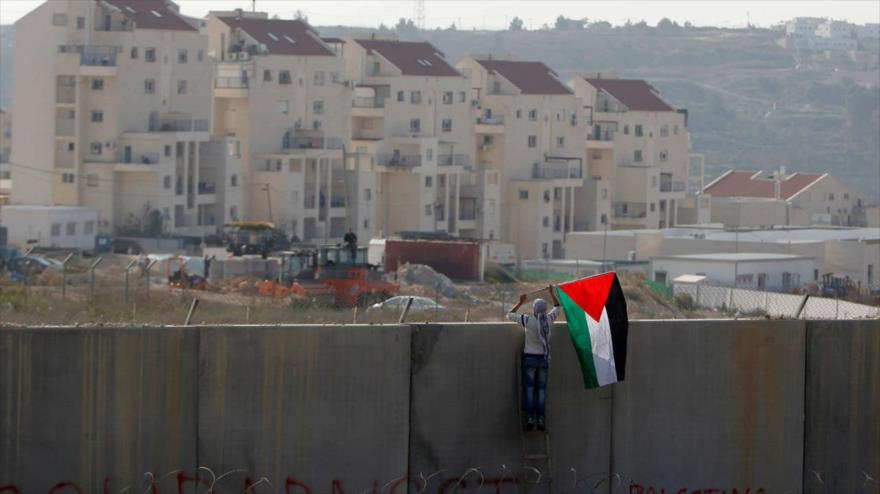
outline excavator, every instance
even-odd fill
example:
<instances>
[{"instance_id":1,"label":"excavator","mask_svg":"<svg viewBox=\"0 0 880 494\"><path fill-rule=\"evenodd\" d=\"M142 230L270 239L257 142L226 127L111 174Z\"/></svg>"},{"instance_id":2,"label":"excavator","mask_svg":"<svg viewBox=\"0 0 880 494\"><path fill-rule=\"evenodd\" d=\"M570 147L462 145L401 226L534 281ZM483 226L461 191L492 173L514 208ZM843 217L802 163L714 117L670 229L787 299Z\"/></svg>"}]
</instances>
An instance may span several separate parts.
<instances>
[{"instance_id":1,"label":"excavator","mask_svg":"<svg viewBox=\"0 0 880 494\"><path fill-rule=\"evenodd\" d=\"M259 288L259 293L265 296L280 297L291 297L295 299L310 301L314 303L346 307L365 306L381 301L398 293L399 285L384 281L377 267L367 262L367 247L353 249L339 246L323 246L312 249L302 249L280 252L281 270L277 279L264 282Z\"/></svg>"}]
</instances>

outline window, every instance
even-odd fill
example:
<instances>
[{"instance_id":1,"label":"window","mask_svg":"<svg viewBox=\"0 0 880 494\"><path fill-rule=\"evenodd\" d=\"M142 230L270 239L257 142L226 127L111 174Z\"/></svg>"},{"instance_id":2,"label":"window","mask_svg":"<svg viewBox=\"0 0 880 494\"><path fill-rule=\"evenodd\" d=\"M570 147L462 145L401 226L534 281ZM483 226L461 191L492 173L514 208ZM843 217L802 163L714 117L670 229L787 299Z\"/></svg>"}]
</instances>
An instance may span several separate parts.
<instances>
[{"instance_id":1,"label":"window","mask_svg":"<svg viewBox=\"0 0 880 494\"><path fill-rule=\"evenodd\" d=\"M601 197L602 199L606 199L608 196L608 192L607 188L602 188L601 191Z\"/></svg>"},{"instance_id":2,"label":"window","mask_svg":"<svg viewBox=\"0 0 880 494\"><path fill-rule=\"evenodd\" d=\"M230 177L230 186L233 187L237 187L238 185L238 178L237 174L232 174Z\"/></svg>"},{"instance_id":3,"label":"window","mask_svg":"<svg viewBox=\"0 0 880 494\"><path fill-rule=\"evenodd\" d=\"M76 22L76 26L78 30L83 30L85 27L85 18L81 16L78 16Z\"/></svg>"},{"instance_id":4,"label":"window","mask_svg":"<svg viewBox=\"0 0 880 494\"><path fill-rule=\"evenodd\" d=\"M425 216L432 216L433 210L433 206L431 205L426 205L425 208Z\"/></svg>"},{"instance_id":5,"label":"window","mask_svg":"<svg viewBox=\"0 0 880 494\"><path fill-rule=\"evenodd\" d=\"M404 102L405 100L405 92L403 91L398 91L397 94L397 101L400 102Z\"/></svg>"},{"instance_id":6,"label":"window","mask_svg":"<svg viewBox=\"0 0 880 494\"><path fill-rule=\"evenodd\" d=\"M442 122L442 131L445 132L450 132L452 129L452 120L450 119L443 119Z\"/></svg>"},{"instance_id":7,"label":"window","mask_svg":"<svg viewBox=\"0 0 880 494\"><path fill-rule=\"evenodd\" d=\"M279 84L283 84L288 85L292 83L291 78L289 70L281 70L279 71L278 80Z\"/></svg>"},{"instance_id":8,"label":"window","mask_svg":"<svg viewBox=\"0 0 880 494\"><path fill-rule=\"evenodd\" d=\"M438 183L439 187L444 188L446 187L446 177L445 175L442 175L438 176Z\"/></svg>"},{"instance_id":9,"label":"window","mask_svg":"<svg viewBox=\"0 0 880 494\"><path fill-rule=\"evenodd\" d=\"M93 234L94 232L94 221L89 220L84 223L84 234L89 235Z\"/></svg>"},{"instance_id":10,"label":"window","mask_svg":"<svg viewBox=\"0 0 880 494\"><path fill-rule=\"evenodd\" d=\"M428 188L432 187L433 185L433 176L432 176L428 175L430 176L425 176L425 187Z\"/></svg>"},{"instance_id":11,"label":"window","mask_svg":"<svg viewBox=\"0 0 880 494\"><path fill-rule=\"evenodd\" d=\"M370 220L366 219L364 220L363 221L363 228L365 229L369 229L369 221Z\"/></svg>"},{"instance_id":12,"label":"window","mask_svg":"<svg viewBox=\"0 0 880 494\"><path fill-rule=\"evenodd\" d=\"M529 196L529 191L525 189L520 189L519 192L519 199L524 200L528 200Z\"/></svg>"},{"instance_id":13,"label":"window","mask_svg":"<svg viewBox=\"0 0 880 494\"><path fill-rule=\"evenodd\" d=\"M236 220L238 216L237 211L237 207L235 206L231 206L229 210L229 215L231 219Z\"/></svg>"},{"instance_id":14,"label":"window","mask_svg":"<svg viewBox=\"0 0 880 494\"><path fill-rule=\"evenodd\" d=\"M629 127L628 125L624 125L623 129L623 133L626 135L630 134L629 133Z\"/></svg>"},{"instance_id":15,"label":"window","mask_svg":"<svg viewBox=\"0 0 880 494\"><path fill-rule=\"evenodd\" d=\"M340 83L341 79L341 76L339 72L335 71L331 72L330 73L330 78L331 82L336 83Z\"/></svg>"},{"instance_id":16,"label":"window","mask_svg":"<svg viewBox=\"0 0 880 494\"><path fill-rule=\"evenodd\" d=\"M578 122L577 114L573 112L571 115L570 120L570 125L573 126L577 126Z\"/></svg>"},{"instance_id":17,"label":"window","mask_svg":"<svg viewBox=\"0 0 880 494\"><path fill-rule=\"evenodd\" d=\"M61 224L59 223L53 223L50 228L50 234L52 237L56 237L60 236L61 232Z\"/></svg>"},{"instance_id":18,"label":"window","mask_svg":"<svg viewBox=\"0 0 880 494\"><path fill-rule=\"evenodd\" d=\"M52 20L52 24L56 26L66 26L68 22L68 19L67 14L53 14Z\"/></svg>"},{"instance_id":19,"label":"window","mask_svg":"<svg viewBox=\"0 0 880 494\"><path fill-rule=\"evenodd\" d=\"M679 131L679 129L678 125L675 125L673 129L673 133L676 135L678 135Z\"/></svg>"},{"instance_id":20,"label":"window","mask_svg":"<svg viewBox=\"0 0 880 494\"><path fill-rule=\"evenodd\" d=\"M562 112L557 112L556 115L556 120L560 122L562 121L563 117L563 116Z\"/></svg>"},{"instance_id":21,"label":"window","mask_svg":"<svg viewBox=\"0 0 880 494\"><path fill-rule=\"evenodd\" d=\"M204 51L203 49L199 49L197 52L197 61L201 62L204 58Z\"/></svg>"},{"instance_id":22,"label":"window","mask_svg":"<svg viewBox=\"0 0 880 494\"><path fill-rule=\"evenodd\" d=\"M188 53L187 49L178 49L178 54L177 59L178 63L182 63L183 64L187 63L188 59Z\"/></svg>"},{"instance_id":23,"label":"window","mask_svg":"<svg viewBox=\"0 0 880 494\"><path fill-rule=\"evenodd\" d=\"M828 196L828 201L834 201L835 197L834 193L829 193Z\"/></svg>"},{"instance_id":24,"label":"window","mask_svg":"<svg viewBox=\"0 0 880 494\"><path fill-rule=\"evenodd\" d=\"M372 75L379 75L381 71L381 66L380 62L376 61L374 61L372 67Z\"/></svg>"},{"instance_id":25,"label":"window","mask_svg":"<svg viewBox=\"0 0 880 494\"><path fill-rule=\"evenodd\" d=\"M447 91L443 93L442 100L443 104L444 104L448 105L453 103L453 92L449 91Z\"/></svg>"},{"instance_id":26,"label":"window","mask_svg":"<svg viewBox=\"0 0 880 494\"><path fill-rule=\"evenodd\" d=\"M421 92L419 91L412 91L411 94L411 103L414 104L420 104L422 100L421 99Z\"/></svg>"},{"instance_id":27,"label":"window","mask_svg":"<svg viewBox=\"0 0 880 494\"><path fill-rule=\"evenodd\" d=\"M69 152L73 152L75 149L75 143L71 142L69 142L67 148Z\"/></svg>"},{"instance_id":28,"label":"window","mask_svg":"<svg viewBox=\"0 0 880 494\"><path fill-rule=\"evenodd\" d=\"M313 112L318 115L320 115L324 113L324 104L323 100L318 100L313 102Z\"/></svg>"},{"instance_id":29,"label":"window","mask_svg":"<svg viewBox=\"0 0 880 494\"><path fill-rule=\"evenodd\" d=\"M99 110L97 110L91 112L91 121L94 122L103 122L103 112Z\"/></svg>"},{"instance_id":30,"label":"window","mask_svg":"<svg viewBox=\"0 0 880 494\"><path fill-rule=\"evenodd\" d=\"M634 133L636 137L640 137L643 136L643 130L642 125L635 125L634 129Z\"/></svg>"},{"instance_id":31,"label":"window","mask_svg":"<svg viewBox=\"0 0 880 494\"><path fill-rule=\"evenodd\" d=\"M660 137L667 137L669 134L669 130L668 125L665 125L665 124L660 127Z\"/></svg>"},{"instance_id":32,"label":"window","mask_svg":"<svg viewBox=\"0 0 880 494\"><path fill-rule=\"evenodd\" d=\"M180 80L178 81L177 90L177 94L186 94L187 90L187 81L185 80Z\"/></svg>"},{"instance_id":33,"label":"window","mask_svg":"<svg viewBox=\"0 0 880 494\"><path fill-rule=\"evenodd\" d=\"M564 148L565 146L565 138L563 137L558 137L557 140L557 147L560 148Z\"/></svg>"},{"instance_id":34,"label":"window","mask_svg":"<svg viewBox=\"0 0 880 494\"><path fill-rule=\"evenodd\" d=\"M528 112L528 119L531 121L536 121L537 119L537 110L533 109Z\"/></svg>"},{"instance_id":35,"label":"window","mask_svg":"<svg viewBox=\"0 0 880 494\"><path fill-rule=\"evenodd\" d=\"M466 101L466 92L464 91L460 91L459 94L459 100L461 103L465 103Z\"/></svg>"},{"instance_id":36,"label":"window","mask_svg":"<svg viewBox=\"0 0 880 494\"><path fill-rule=\"evenodd\" d=\"M411 119L410 124L410 131L413 132L420 132L420 120L418 119Z\"/></svg>"},{"instance_id":37,"label":"window","mask_svg":"<svg viewBox=\"0 0 880 494\"><path fill-rule=\"evenodd\" d=\"M593 160L598 160L602 159L602 152L597 150L592 150L594 151L591 151L590 159Z\"/></svg>"},{"instance_id":38,"label":"window","mask_svg":"<svg viewBox=\"0 0 880 494\"><path fill-rule=\"evenodd\" d=\"M166 189L170 189L172 185L172 177L169 175L165 175L163 178L163 187Z\"/></svg>"},{"instance_id":39,"label":"window","mask_svg":"<svg viewBox=\"0 0 880 494\"><path fill-rule=\"evenodd\" d=\"M650 212L655 212L655 203L650 203Z\"/></svg>"},{"instance_id":40,"label":"window","mask_svg":"<svg viewBox=\"0 0 880 494\"><path fill-rule=\"evenodd\" d=\"M544 216L542 220L542 224L544 228L549 227L550 223L549 217L548 216Z\"/></svg>"},{"instance_id":41,"label":"window","mask_svg":"<svg viewBox=\"0 0 880 494\"><path fill-rule=\"evenodd\" d=\"M320 130L322 127L322 121L320 120L314 120L313 122L312 129L315 130Z\"/></svg>"},{"instance_id":42,"label":"window","mask_svg":"<svg viewBox=\"0 0 880 494\"><path fill-rule=\"evenodd\" d=\"M263 81L266 82L271 82L272 80L272 74L271 70L267 69L266 68L263 72Z\"/></svg>"},{"instance_id":43,"label":"window","mask_svg":"<svg viewBox=\"0 0 880 494\"><path fill-rule=\"evenodd\" d=\"M86 185L89 187L98 187L98 185L99 179L97 174L88 174L86 177Z\"/></svg>"},{"instance_id":44,"label":"window","mask_svg":"<svg viewBox=\"0 0 880 494\"><path fill-rule=\"evenodd\" d=\"M72 173L62 173L62 183L74 183L75 181L75 175Z\"/></svg>"},{"instance_id":45,"label":"window","mask_svg":"<svg viewBox=\"0 0 880 494\"><path fill-rule=\"evenodd\" d=\"M164 148L164 154L166 157L170 157L172 154L172 146L170 145L165 145Z\"/></svg>"},{"instance_id":46,"label":"window","mask_svg":"<svg viewBox=\"0 0 880 494\"><path fill-rule=\"evenodd\" d=\"M322 71L316 71L314 74L314 85L319 86L323 86L325 82L325 73Z\"/></svg>"},{"instance_id":47,"label":"window","mask_svg":"<svg viewBox=\"0 0 880 494\"><path fill-rule=\"evenodd\" d=\"M522 117L522 111L521 109L517 109L515 113L515 115L517 119L521 119Z\"/></svg>"},{"instance_id":48,"label":"window","mask_svg":"<svg viewBox=\"0 0 880 494\"><path fill-rule=\"evenodd\" d=\"M844 193L844 200L849 200L850 198L849 193Z\"/></svg>"},{"instance_id":49,"label":"window","mask_svg":"<svg viewBox=\"0 0 880 494\"><path fill-rule=\"evenodd\" d=\"M607 214L602 214L600 219L600 223L604 225L607 224Z\"/></svg>"},{"instance_id":50,"label":"window","mask_svg":"<svg viewBox=\"0 0 880 494\"><path fill-rule=\"evenodd\" d=\"M136 59L139 57L138 48L136 47L132 47L130 50L130 58L132 59Z\"/></svg>"},{"instance_id":51,"label":"window","mask_svg":"<svg viewBox=\"0 0 880 494\"><path fill-rule=\"evenodd\" d=\"M635 150L634 153L634 161L637 162L642 162L643 158L642 157L642 151L640 150Z\"/></svg>"},{"instance_id":52,"label":"window","mask_svg":"<svg viewBox=\"0 0 880 494\"><path fill-rule=\"evenodd\" d=\"M155 80L153 79L146 79L144 82L144 90L145 94L154 94L155 92Z\"/></svg>"},{"instance_id":53,"label":"window","mask_svg":"<svg viewBox=\"0 0 880 494\"><path fill-rule=\"evenodd\" d=\"M493 86L492 91L494 93L500 93L501 91L501 85L500 81L497 81L497 80L493 82Z\"/></svg>"},{"instance_id":54,"label":"window","mask_svg":"<svg viewBox=\"0 0 880 494\"><path fill-rule=\"evenodd\" d=\"M668 152L666 151L660 151L659 158L661 162L666 162L668 159Z\"/></svg>"},{"instance_id":55,"label":"window","mask_svg":"<svg viewBox=\"0 0 880 494\"><path fill-rule=\"evenodd\" d=\"M372 196L371 194L371 190L370 188L366 188L365 190L364 188L364 200L368 202L371 201Z\"/></svg>"},{"instance_id":56,"label":"window","mask_svg":"<svg viewBox=\"0 0 880 494\"><path fill-rule=\"evenodd\" d=\"M66 227L66 235L68 236L72 236L76 235L76 222L67 222Z\"/></svg>"},{"instance_id":57,"label":"window","mask_svg":"<svg viewBox=\"0 0 880 494\"><path fill-rule=\"evenodd\" d=\"M657 176L652 176L651 179L651 186L652 188L656 188L657 186Z\"/></svg>"},{"instance_id":58,"label":"window","mask_svg":"<svg viewBox=\"0 0 880 494\"><path fill-rule=\"evenodd\" d=\"M289 100L279 100L277 106L278 112L282 114L287 114L289 111Z\"/></svg>"},{"instance_id":59,"label":"window","mask_svg":"<svg viewBox=\"0 0 880 494\"><path fill-rule=\"evenodd\" d=\"M433 148L427 148L426 153L426 160L428 161L432 161L433 159Z\"/></svg>"},{"instance_id":60,"label":"window","mask_svg":"<svg viewBox=\"0 0 880 494\"><path fill-rule=\"evenodd\" d=\"M103 90L104 86L104 80L102 79L92 79L91 84L91 89L94 90Z\"/></svg>"},{"instance_id":61,"label":"window","mask_svg":"<svg viewBox=\"0 0 880 494\"><path fill-rule=\"evenodd\" d=\"M536 147L537 137L535 136L528 136L528 147L532 148Z\"/></svg>"},{"instance_id":62,"label":"window","mask_svg":"<svg viewBox=\"0 0 880 494\"><path fill-rule=\"evenodd\" d=\"M102 154L102 144L99 142L93 142L90 147L90 151L92 155L98 155Z\"/></svg>"},{"instance_id":63,"label":"window","mask_svg":"<svg viewBox=\"0 0 880 494\"><path fill-rule=\"evenodd\" d=\"M150 62L154 62L156 59L156 52L155 48L146 48L144 51L144 55L145 61Z\"/></svg>"}]
</instances>

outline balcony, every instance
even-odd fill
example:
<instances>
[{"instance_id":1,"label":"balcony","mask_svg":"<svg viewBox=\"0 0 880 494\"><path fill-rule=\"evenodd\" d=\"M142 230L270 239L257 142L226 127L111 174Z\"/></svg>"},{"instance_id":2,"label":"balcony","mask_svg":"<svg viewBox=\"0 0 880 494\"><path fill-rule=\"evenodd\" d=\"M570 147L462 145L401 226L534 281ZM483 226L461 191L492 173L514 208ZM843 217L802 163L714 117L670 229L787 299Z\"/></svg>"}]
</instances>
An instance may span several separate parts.
<instances>
[{"instance_id":1,"label":"balcony","mask_svg":"<svg viewBox=\"0 0 880 494\"><path fill-rule=\"evenodd\" d=\"M504 120L503 116L492 116L490 117L484 116L482 117L477 117L475 130L477 134L499 134L504 132Z\"/></svg>"},{"instance_id":2,"label":"balcony","mask_svg":"<svg viewBox=\"0 0 880 494\"><path fill-rule=\"evenodd\" d=\"M330 207L333 208L345 208L346 206L346 201L344 196L332 196L330 200Z\"/></svg>"},{"instance_id":3,"label":"balcony","mask_svg":"<svg viewBox=\"0 0 880 494\"><path fill-rule=\"evenodd\" d=\"M207 119L195 119L186 117L164 116L156 118L151 118L148 125L148 132L208 132L209 128L209 123Z\"/></svg>"},{"instance_id":4,"label":"balcony","mask_svg":"<svg viewBox=\"0 0 880 494\"><path fill-rule=\"evenodd\" d=\"M160 156L158 152L152 152L134 153L123 151L118 152L116 161L119 163L128 164L132 164L155 165L159 163Z\"/></svg>"},{"instance_id":5,"label":"balcony","mask_svg":"<svg viewBox=\"0 0 880 494\"><path fill-rule=\"evenodd\" d=\"M343 148L343 139L337 138L318 136L294 135L286 134L282 143L282 149L289 152L289 150L310 149L339 150Z\"/></svg>"},{"instance_id":6,"label":"balcony","mask_svg":"<svg viewBox=\"0 0 880 494\"><path fill-rule=\"evenodd\" d=\"M647 209L645 203L613 203L613 215L615 218L636 219L642 219L646 217Z\"/></svg>"},{"instance_id":7,"label":"balcony","mask_svg":"<svg viewBox=\"0 0 880 494\"><path fill-rule=\"evenodd\" d=\"M116 47L108 46L84 46L80 55L80 74L86 76L95 76L99 77L116 75L117 55Z\"/></svg>"},{"instance_id":8,"label":"balcony","mask_svg":"<svg viewBox=\"0 0 880 494\"><path fill-rule=\"evenodd\" d=\"M587 134L587 145L588 149L611 149L613 146L613 142L615 131L612 129L604 129L596 126L593 131Z\"/></svg>"},{"instance_id":9,"label":"balcony","mask_svg":"<svg viewBox=\"0 0 880 494\"><path fill-rule=\"evenodd\" d=\"M437 157L437 162L438 166L469 166L469 156L465 154L439 154Z\"/></svg>"},{"instance_id":10,"label":"balcony","mask_svg":"<svg viewBox=\"0 0 880 494\"><path fill-rule=\"evenodd\" d=\"M212 182L200 181L198 184L197 194L202 195L211 195L216 193L216 184Z\"/></svg>"},{"instance_id":11,"label":"balcony","mask_svg":"<svg viewBox=\"0 0 880 494\"><path fill-rule=\"evenodd\" d=\"M385 99L384 97L355 97L352 101L351 117L374 118L381 117L384 115Z\"/></svg>"},{"instance_id":12,"label":"balcony","mask_svg":"<svg viewBox=\"0 0 880 494\"><path fill-rule=\"evenodd\" d=\"M532 179L541 180L578 179L582 178L582 171L579 165L552 163L546 163L543 165L534 164L532 172Z\"/></svg>"},{"instance_id":13,"label":"balcony","mask_svg":"<svg viewBox=\"0 0 880 494\"><path fill-rule=\"evenodd\" d=\"M236 77L214 77L214 88L219 89L249 89L249 79L244 76L238 76Z\"/></svg>"},{"instance_id":14,"label":"balcony","mask_svg":"<svg viewBox=\"0 0 880 494\"><path fill-rule=\"evenodd\" d=\"M56 119L55 126L55 135L58 137L75 137L76 119L64 118L62 119Z\"/></svg>"},{"instance_id":15,"label":"balcony","mask_svg":"<svg viewBox=\"0 0 880 494\"><path fill-rule=\"evenodd\" d=\"M421 166L421 155L386 154L376 155L376 164L380 166L405 168L409 168Z\"/></svg>"},{"instance_id":16,"label":"balcony","mask_svg":"<svg viewBox=\"0 0 880 494\"><path fill-rule=\"evenodd\" d=\"M686 189L686 185L684 181L661 180L660 185L660 192L684 192Z\"/></svg>"}]
</instances>

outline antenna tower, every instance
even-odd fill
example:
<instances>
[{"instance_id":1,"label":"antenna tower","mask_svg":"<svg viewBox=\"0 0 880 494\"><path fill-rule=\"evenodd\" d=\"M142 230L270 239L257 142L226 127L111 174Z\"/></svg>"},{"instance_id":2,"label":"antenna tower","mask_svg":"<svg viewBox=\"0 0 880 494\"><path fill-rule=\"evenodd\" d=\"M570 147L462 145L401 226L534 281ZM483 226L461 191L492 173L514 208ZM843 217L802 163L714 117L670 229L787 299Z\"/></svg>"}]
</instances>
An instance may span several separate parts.
<instances>
[{"instance_id":1,"label":"antenna tower","mask_svg":"<svg viewBox=\"0 0 880 494\"><path fill-rule=\"evenodd\" d=\"M416 26L421 30L425 30L425 0L414 0L415 2L414 6L415 12L414 14Z\"/></svg>"}]
</instances>

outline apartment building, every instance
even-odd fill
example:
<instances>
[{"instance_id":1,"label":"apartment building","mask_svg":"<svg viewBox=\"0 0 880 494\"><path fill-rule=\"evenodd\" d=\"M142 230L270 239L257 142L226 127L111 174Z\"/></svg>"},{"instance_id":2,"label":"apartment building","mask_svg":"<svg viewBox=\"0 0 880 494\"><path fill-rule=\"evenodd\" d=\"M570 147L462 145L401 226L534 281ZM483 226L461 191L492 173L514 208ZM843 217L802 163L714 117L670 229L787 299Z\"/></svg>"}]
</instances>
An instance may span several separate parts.
<instances>
[{"instance_id":1,"label":"apartment building","mask_svg":"<svg viewBox=\"0 0 880 494\"><path fill-rule=\"evenodd\" d=\"M209 40L209 58L214 60L212 133L216 136L235 136L241 143L242 184L244 209L239 212L241 219L273 221L276 226L305 241L323 242L340 239L349 227L355 228L359 238L370 238L373 230L360 203L368 201L372 185L368 171L364 167L346 166L345 142L348 136L351 90L346 78L341 41L323 40L305 21L269 19L267 13L237 11L211 12L205 24Z\"/></svg>"},{"instance_id":2,"label":"apartment building","mask_svg":"<svg viewBox=\"0 0 880 494\"><path fill-rule=\"evenodd\" d=\"M4 109L0 107L0 205L8 204L11 199L11 177L10 166L8 162L11 152L11 114Z\"/></svg>"},{"instance_id":3,"label":"apartment building","mask_svg":"<svg viewBox=\"0 0 880 494\"><path fill-rule=\"evenodd\" d=\"M587 175L599 191L582 197L597 200L597 205L591 209L588 201L577 209L590 213L575 220L577 230L600 230L607 219L610 229L641 228L666 228L677 224L678 208L686 198L690 156L690 139L685 111L677 110L661 99L657 90L644 80L611 78L599 75L575 77L570 84L576 95L582 99L588 128L586 133ZM601 189L610 184L610 190L607 194Z\"/></svg>"},{"instance_id":4,"label":"apartment building","mask_svg":"<svg viewBox=\"0 0 880 494\"><path fill-rule=\"evenodd\" d=\"M768 175L761 171L729 170L706 186L703 193L712 200L712 221L730 227L771 227L777 225L790 225L807 226L812 225L867 226L867 206L859 195L853 192L837 178L829 174L801 173L786 174L784 167Z\"/></svg>"},{"instance_id":5,"label":"apartment building","mask_svg":"<svg viewBox=\"0 0 880 494\"><path fill-rule=\"evenodd\" d=\"M373 208L372 231L387 236L404 230L441 231L467 238L483 238L493 227L482 222L483 214L493 199L497 205L497 187L484 188L485 178L473 171L475 113L470 99L468 80L447 62L441 52L429 43L372 38L368 39L346 39L343 45L346 79L350 81L355 91L351 113L350 151L360 166L367 166L374 172L375 188L364 191L363 206Z\"/></svg>"},{"instance_id":6,"label":"apartment building","mask_svg":"<svg viewBox=\"0 0 880 494\"><path fill-rule=\"evenodd\" d=\"M587 131L577 99L572 90L560 81L554 72L541 62L473 55L465 58L456 65L467 76L478 113L475 126L477 170L485 175L487 181L500 183L500 203L487 209L496 226L488 233L516 246L518 254L525 259L564 257L564 237L575 225L575 193L583 186L584 156L583 137Z\"/></svg>"},{"instance_id":7,"label":"apartment building","mask_svg":"<svg viewBox=\"0 0 880 494\"><path fill-rule=\"evenodd\" d=\"M211 61L206 57L207 39L180 13L176 4L166 0L59 0L44 3L16 22L12 156L13 204L92 207L98 210L98 230L137 233L157 224L166 232L193 234L210 233L230 217L229 211L239 207L238 161L233 140L211 139L208 129L211 95Z\"/></svg>"}]
</instances>

